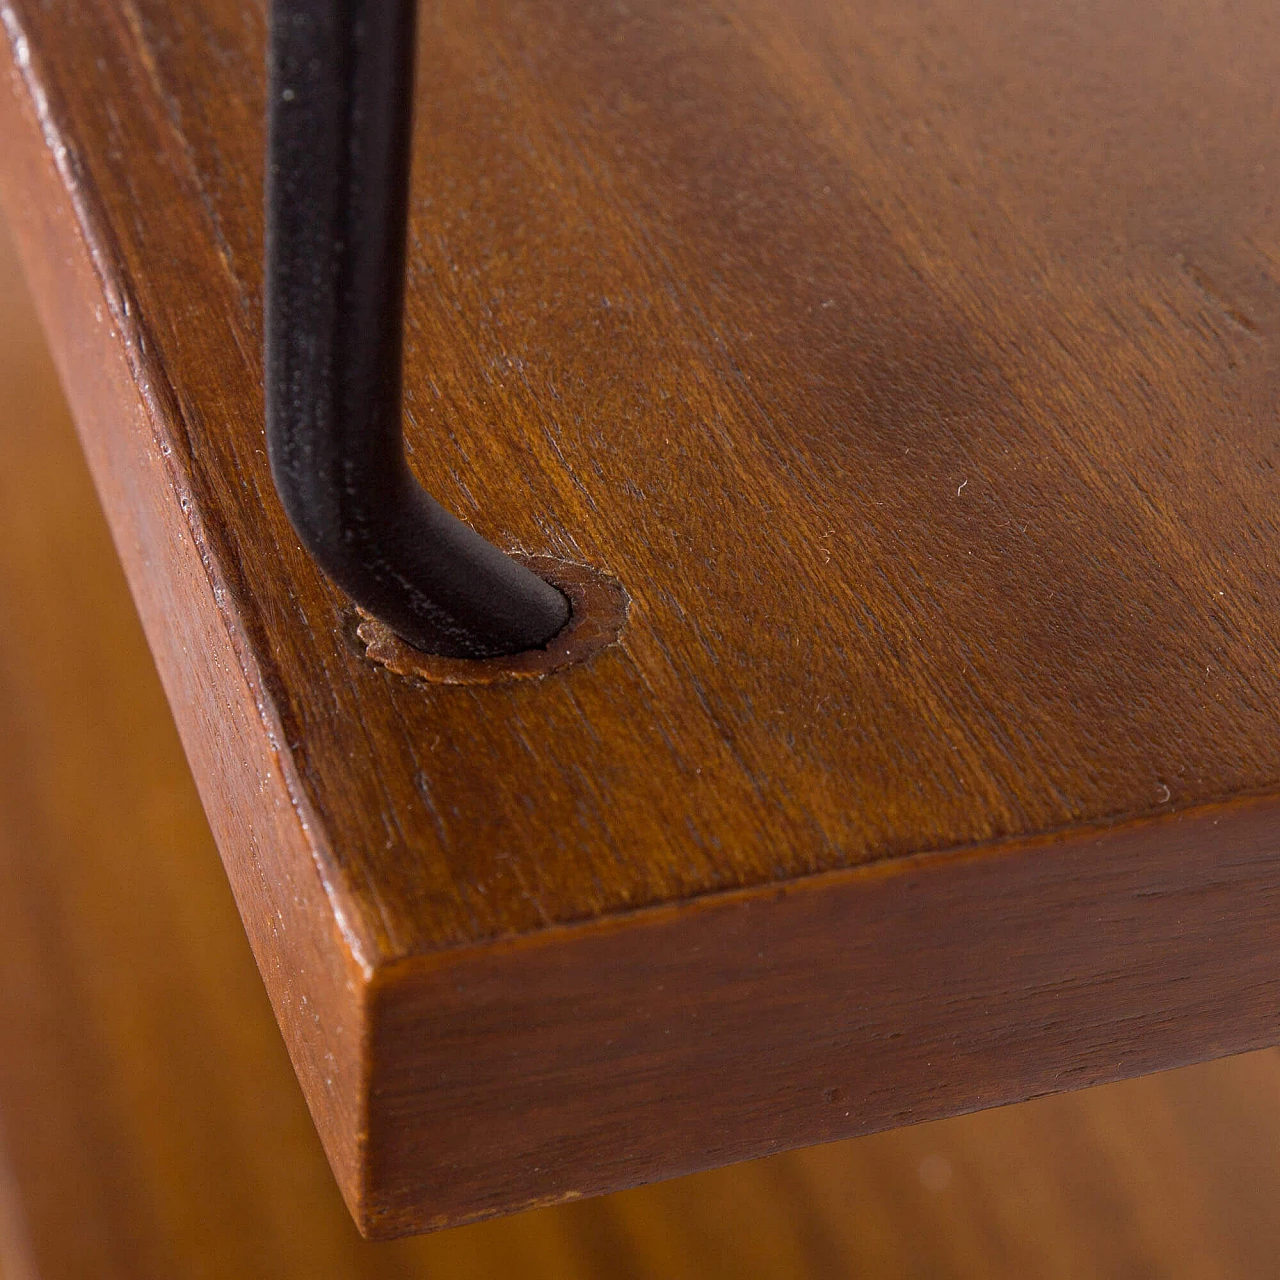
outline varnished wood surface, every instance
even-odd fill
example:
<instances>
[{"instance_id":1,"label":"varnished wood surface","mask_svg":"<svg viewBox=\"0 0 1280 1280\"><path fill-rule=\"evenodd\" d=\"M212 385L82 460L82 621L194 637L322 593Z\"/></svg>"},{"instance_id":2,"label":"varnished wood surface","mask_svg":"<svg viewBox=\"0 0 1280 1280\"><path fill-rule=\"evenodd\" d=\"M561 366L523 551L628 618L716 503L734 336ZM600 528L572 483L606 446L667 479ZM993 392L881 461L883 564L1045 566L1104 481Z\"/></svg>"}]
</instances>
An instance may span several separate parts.
<instances>
[{"instance_id":1,"label":"varnished wood surface","mask_svg":"<svg viewBox=\"0 0 1280 1280\"><path fill-rule=\"evenodd\" d=\"M288 536L260 454L262 11L239 0L99 2L59 11L10 5L30 33L81 170L114 240L108 264L136 292L144 367L166 374L182 418L174 446L271 692L369 955L396 956L911 851L938 849L1266 789L1280 780L1274 511L1276 267L1273 111L1280 57L1270 5L1247 4L1230 23L1202 4L987 8L800 4L423 6L407 417L415 463L445 499L500 540L595 562L619 575L635 602L625 646L559 681L464 692L390 680L342 644L341 608Z\"/></svg>"},{"instance_id":2,"label":"varnished wood surface","mask_svg":"<svg viewBox=\"0 0 1280 1280\"><path fill-rule=\"evenodd\" d=\"M1279 780L1275 450L1278 185L1273 120L1280 51L1271 5L1248 4L1229 22L1203 4L1030 6L720 3L424 5L409 319L408 423L415 464L447 501L502 542L578 558L615 572L634 598L624 647L557 681L463 692L392 681L343 644L342 601L325 588L286 530L260 454L262 12L238 0L95 2L55 11L16 3L112 239L109 264L135 293L143 364L174 389L173 446L352 906L351 926L372 961L896 855L1267 790Z\"/></svg>"},{"instance_id":3,"label":"varnished wood surface","mask_svg":"<svg viewBox=\"0 0 1280 1280\"><path fill-rule=\"evenodd\" d=\"M1270 6L1096 5L576 4L424 5L409 312L408 430L415 464L439 496L503 544L580 559L618 575L634 601L621 646L541 684L455 689L410 684L366 663L344 606L300 553L272 496L260 434L261 11L238 0L92 0L62 8L3 0L15 64L10 203L105 502L278 1015L343 1187L366 1230L405 1230L1273 1041L1278 982L1266 945L1278 898L1271 795L1279 776L1274 495L1276 282L1274 112L1280 46ZM903 859L973 846L990 852L920 865Z\"/></svg>"},{"instance_id":4,"label":"varnished wood surface","mask_svg":"<svg viewBox=\"0 0 1280 1280\"><path fill-rule=\"evenodd\" d=\"M0 637L0 1100L0 1275L6 1280L356 1280L507 1280L834 1280L852 1275L945 1280L1068 1280L1157 1276L1164 1280L1268 1280L1280 1255L1280 1058L1272 1052L793 1154L635 1191L387 1245L359 1241L334 1188L270 1012L48 362L2 237L0 244L0 606L7 621Z\"/></svg>"}]
</instances>

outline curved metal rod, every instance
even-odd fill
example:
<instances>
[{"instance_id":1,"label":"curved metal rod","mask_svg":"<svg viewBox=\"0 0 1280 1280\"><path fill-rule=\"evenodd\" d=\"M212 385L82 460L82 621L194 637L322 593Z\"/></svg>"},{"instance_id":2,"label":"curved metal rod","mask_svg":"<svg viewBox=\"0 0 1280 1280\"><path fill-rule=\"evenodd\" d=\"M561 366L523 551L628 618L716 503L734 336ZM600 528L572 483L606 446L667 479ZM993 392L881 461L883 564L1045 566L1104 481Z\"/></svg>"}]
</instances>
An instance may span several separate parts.
<instances>
[{"instance_id":1,"label":"curved metal rod","mask_svg":"<svg viewBox=\"0 0 1280 1280\"><path fill-rule=\"evenodd\" d=\"M405 253L412 118L415 0L271 0L266 219L266 385L268 454L277 489L295 529L319 564L354 600L419 649L455 657L487 657L542 646L565 625L570 607L560 592L512 560L435 502L413 478L405 458L401 416L401 372Z\"/></svg>"}]
</instances>

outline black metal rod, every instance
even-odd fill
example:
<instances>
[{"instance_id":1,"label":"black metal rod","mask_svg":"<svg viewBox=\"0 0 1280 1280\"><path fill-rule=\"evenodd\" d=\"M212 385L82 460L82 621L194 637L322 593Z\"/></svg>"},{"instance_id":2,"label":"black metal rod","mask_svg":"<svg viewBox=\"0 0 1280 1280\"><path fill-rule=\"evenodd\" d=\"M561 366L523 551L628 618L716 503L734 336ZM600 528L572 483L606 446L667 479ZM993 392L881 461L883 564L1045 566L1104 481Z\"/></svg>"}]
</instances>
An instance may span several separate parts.
<instances>
[{"instance_id":1,"label":"black metal rod","mask_svg":"<svg viewBox=\"0 0 1280 1280\"><path fill-rule=\"evenodd\" d=\"M565 625L570 610L563 595L442 508L413 478L404 455L401 392L405 250L412 122L415 0L271 0L266 218L266 386L268 454L276 487L297 533L320 565L357 603L422 650L457 657L485 657L540 647Z\"/></svg>"}]
</instances>

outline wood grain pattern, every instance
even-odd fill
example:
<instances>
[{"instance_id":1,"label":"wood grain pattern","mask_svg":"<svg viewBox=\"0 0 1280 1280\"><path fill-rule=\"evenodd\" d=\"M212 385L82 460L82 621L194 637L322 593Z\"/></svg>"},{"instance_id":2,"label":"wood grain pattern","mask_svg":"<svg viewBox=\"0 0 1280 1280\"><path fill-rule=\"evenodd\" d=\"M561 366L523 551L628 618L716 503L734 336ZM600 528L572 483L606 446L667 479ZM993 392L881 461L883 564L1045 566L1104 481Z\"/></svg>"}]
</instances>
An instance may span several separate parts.
<instances>
[{"instance_id":1,"label":"wood grain pattern","mask_svg":"<svg viewBox=\"0 0 1280 1280\"><path fill-rule=\"evenodd\" d=\"M257 974L53 374L0 229L0 609L0 986L0 1275L6 1280L346 1280L446 1276L454 1280L599 1280L824 1280L856 1275L986 1280L1156 1275L1166 1280L1236 1280L1273 1275L1280 1250L1280 1058L1274 1051L844 1143L408 1241L360 1242L332 1183Z\"/></svg>"},{"instance_id":2,"label":"wood grain pattern","mask_svg":"<svg viewBox=\"0 0 1280 1280\"><path fill-rule=\"evenodd\" d=\"M1269 6L1131 5L708 3L424 5L408 317L407 425L415 465L440 497L501 544L583 560L617 575L634 602L621 647L539 684L424 689L370 665L349 641L348 609L301 554L272 495L260 434L262 11L239 0L87 0L66 9L5 0L24 155L10 197L89 452L276 1010L348 1200L367 1231L407 1230L1274 1040L1277 973L1266 944L1279 890L1271 799L1280 774L1275 501L1277 268L1274 114L1280 44Z\"/></svg>"}]
</instances>

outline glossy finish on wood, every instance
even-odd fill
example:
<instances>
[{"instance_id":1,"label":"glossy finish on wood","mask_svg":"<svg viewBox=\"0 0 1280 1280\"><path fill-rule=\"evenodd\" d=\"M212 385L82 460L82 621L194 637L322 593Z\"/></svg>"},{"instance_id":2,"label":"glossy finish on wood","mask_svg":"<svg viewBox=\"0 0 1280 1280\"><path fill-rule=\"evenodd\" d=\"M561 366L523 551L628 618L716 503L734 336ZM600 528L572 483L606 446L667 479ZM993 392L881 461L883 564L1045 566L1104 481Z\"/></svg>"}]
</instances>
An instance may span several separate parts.
<instances>
[{"instance_id":1,"label":"glossy finish on wood","mask_svg":"<svg viewBox=\"0 0 1280 1280\"><path fill-rule=\"evenodd\" d=\"M422 8L406 374L411 463L449 506L474 513L498 544L603 566L628 586L632 613L619 645L547 680L457 688L404 681L365 659L342 601L307 562L272 496L260 434L262 13L237 1L87 0L71 12L2 0L17 59L9 198L94 468L276 1011L347 1198L366 1231L405 1231L1275 1041L1280 972L1270 941L1280 901L1276 827L1280 759L1274 445L1279 301L1273 106L1280 54L1271 7L1250 2L1229 21L1199 5L828 4L428 5Z\"/></svg>"},{"instance_id":2,"label":"glossy finish on wood","mask_svg":"<svg viewBox=\"0 0 1280 1280\"><path fill-rule=\"evenodd\" d=\"M803 1152L408 1241L361 1243L334 1188L256 972L100 512L0 229L0 606L8 623L0 635L0 1002L0 1275L9 1280L390 1280L442 1276L454 1280L828 1280L855 1275L1010 1280L1157 1275L1163 1280L1234 1280L1269 1275L1280 1248L1280 1055L1270 1052Z\"/></svg>"}]
</instances>

